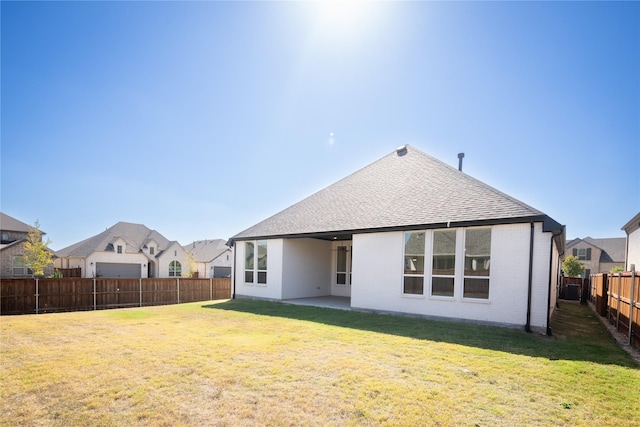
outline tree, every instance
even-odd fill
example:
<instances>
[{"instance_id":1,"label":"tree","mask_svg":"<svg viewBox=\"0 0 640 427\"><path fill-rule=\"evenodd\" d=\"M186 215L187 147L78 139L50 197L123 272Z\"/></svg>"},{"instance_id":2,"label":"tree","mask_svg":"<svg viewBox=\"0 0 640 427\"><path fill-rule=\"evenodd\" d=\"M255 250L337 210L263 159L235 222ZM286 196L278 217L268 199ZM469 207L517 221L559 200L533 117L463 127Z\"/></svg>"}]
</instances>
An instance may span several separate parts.
<instances>
[{"instance_id":1,"label":"tree","mask_svg":"<svg viewBox=\"0 0 640 427\"><path fill-rule=\"evenodd\" d=\"M192 253L186 251L187 255L188 271L188 276L186 277L193 277L198 270L197 268L198 266L196 261Z\"/></svg>"},{"instance_id":2,"label":"tree","mask_svg":"<svg viewBox=\"0 0 640 427\"><path fill-rule=\"evenodd\" d=\"M567 256L562 263L562 271L566 277L581 277L585 270L584 263L580 262L578 256Z\"/></svg>"},{"instance_id":3,"label":"tree","mask_svg":"<svg viewBox=\"0 0 640 427\"><path fill-rule=\"evenodd\" d=\"M614 266L610 271L610 273L614 273L625 272L624 267L620 266Z\"/></svg>"},{"instance_id":4,"label":"tree","mask_svg":"<svg viewBox=\"0 0 640 427\"><path fill-rule=\"evenodd\" d=\"M53 263L52 259L53 257L52 253L48 248L48 246L51 242L47 239L46 243L42 241L42 233L39 228L39 224L37 220L32 228L30 228L24 247L24 251L25 265L32 270L35 276L40 276L44 275L44 269L49 265Z\"/></svg>"}]
</instances>

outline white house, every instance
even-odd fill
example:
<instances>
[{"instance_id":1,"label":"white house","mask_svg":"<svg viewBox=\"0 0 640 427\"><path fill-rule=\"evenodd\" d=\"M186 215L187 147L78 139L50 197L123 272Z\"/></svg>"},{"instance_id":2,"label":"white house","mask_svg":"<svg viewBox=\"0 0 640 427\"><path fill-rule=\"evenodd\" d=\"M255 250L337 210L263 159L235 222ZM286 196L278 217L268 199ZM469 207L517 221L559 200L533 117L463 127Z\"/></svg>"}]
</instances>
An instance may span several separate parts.
<instances>
[{"instance_id":1,"label":"white house","mask_svg":"<svg viewBox=\"0 0 640 427\"><path fill-rule=\"evenodd\" d=\"M626 232L625 271L632 271L632 264L637 272L640 268L640 213L638 213L626 224L621 228Z\"/></svg>"},{"instance_id":2,"label":"white house","mask_svg":"<svg viewBox=\"0 0 640 427\"><path fill-rule=\"evenodd\" d=\"M347 298L351 309L379 312L395 312L428 317L458 319L482 323L524 327L528 331L534 330L550 333L549 320L555 307L560 269L560 257L564 251L564 227L543 213L469 176L410 146L404 146L366 167L238 234L231 239L235 249L234 297L279 300L332 296Z\"/></svg>"},{"instance_id":3,"label":"white house","mask_svg":"<svg viewBox=\"0 0 640 427\"><path fill-rule=\"evenodd\" d=\"M182 247L184 250L190 254L195 270L200 278L214 277L231 277L232 263L232 252L230 247L226 245L226 241L222 239L214 239L210 240L195 241L190 244Z\"/></svg>"},{"instance_id":4,"label":"white house","mask_svg":"<svg viewBox=\"0 0 640 427\"><path fill-rule=\"evenodd\" d=\"M54 262L56 268L81 268L83 277L161 278L186 276L189 272L189 257L180 244L175 241L170 241L156 231L152 230L141 224L118 222L118 223L99 234L60 250L56 252L57 258Z\"/></svg>"}]
</instances>

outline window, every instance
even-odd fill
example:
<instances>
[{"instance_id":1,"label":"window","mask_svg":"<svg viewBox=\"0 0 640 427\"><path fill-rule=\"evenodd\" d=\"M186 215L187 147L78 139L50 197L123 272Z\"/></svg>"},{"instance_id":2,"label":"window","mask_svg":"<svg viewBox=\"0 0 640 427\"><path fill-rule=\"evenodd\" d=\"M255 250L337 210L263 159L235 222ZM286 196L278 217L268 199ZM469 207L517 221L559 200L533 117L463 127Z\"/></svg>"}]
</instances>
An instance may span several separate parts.
<instances>
[{"instance_id":1,"label":"window","mask_svg":"<svg viewBox=\"0 0 640 427\"><path fill-rule=\"evenodd\" d=\"M338 246L336 256L336 284L341 285L347 285L347 276L348 272L347 265L347 246Z\"/></svg>"},{"instance_id":2,"label":"window","mask_svg":"<svg viewBox=\"0 0 640 427\"><path fill-rule=\"evenodd\" d=\"M117 252L118 254L122 254L122 245L118 245L117 248Z\"/></svg>"},{"instance_id":3,"label":"window","mask_svg":"<svg viewBox=\"0 0 640 427\"><path fill-rule=\"evenodd\" d=\"M154 255L155 248L154 247L151 247L150 246L149 251L151 255Z\"/></svg>"},{"instance_id":4,"label":"window","mask_svg":"<svg viewBox=\"0 0 640 427\"><path fill-rule=\"evenodd\" d=\"M254 242L245 242L245 283L253 283L254 279Z\"/></svg>"},{"instance_id":5,"label":"window","mask_svg":"<svg viewBox=\"0 0 640 427\"><path fill-rule=\"evenodd\" d=\"M579 260L590 260L591 258L591 248L580 248L576 249L573 249L573 255L578 257Z\"/></svg>"},{"instance_id":6,"label":"window","mask_svg":"<svg viewBox=\"0 0 640 427\"><path fill-rule=\"evenodd\" d=\"M489 299L489 294L490 257L491 247L491 228L479 228L477 229L467 229L465 233L464 262L464 281L463 298Z\"/></svg>"},{"instance_id":7,"label":"window","mask_svg":"<svg viewBox=\"0 0 640 427\"><path fill-rule=\"evenodd\" d=\"M17 276L32 275L33 271L25 265L25 260L23 256L14 256L12 262L12 275Z\"/></svg>"},{"instance_id":8,"label":"window","mask_svg":"<svg viewBox=\"0 0 640 427\"><path fill-rule=\"evenodd\" d=\"M267 284L267 274L268 246L267 241L259 241L257 242L245 242L245 283L255 283L256 277L258 284ZM257 252L257 263L255 258Z\"/></svg>"},{"instance_id":9,"label":"window","mask_svg":"<svg viewBox=\"0 0 640 427\"><path fill-rule=\"evenodd\" d=\"M181 266L180 262L176 261L172 261L169 265L169 277L181 277Z\"/></svg>"},{"instance_id":10,"label":"window","mask_svg":"<svg viewBox=\"0 0 640 427\"><path fill-rule=\"evenodd\" d=\"M424 282L425 240L425 232L405 232L404 257L404 270L403 293L408 294L423 295Z\"/></svg>"},{"instance_id":11,"label":"window","mask_svg":"<svg viewBox=\"0 0 640 427\"><path fill-rule=\"evenodd\" d=\"M437 230L433 232L432 281L431 296L439 296L454 297L455 269L456 235L456 230Z\"/></svg>"},{"instance_id":12,"label":"window","mask_svg":"<svg viewBox=\"0 0 640 427\"><path fill-rule=\"evenodd\" d=\"M267 241L261 241L257 243L258 248L258 252L257 275L259 284L267 284Z\"/></svg>"}]
</instances>

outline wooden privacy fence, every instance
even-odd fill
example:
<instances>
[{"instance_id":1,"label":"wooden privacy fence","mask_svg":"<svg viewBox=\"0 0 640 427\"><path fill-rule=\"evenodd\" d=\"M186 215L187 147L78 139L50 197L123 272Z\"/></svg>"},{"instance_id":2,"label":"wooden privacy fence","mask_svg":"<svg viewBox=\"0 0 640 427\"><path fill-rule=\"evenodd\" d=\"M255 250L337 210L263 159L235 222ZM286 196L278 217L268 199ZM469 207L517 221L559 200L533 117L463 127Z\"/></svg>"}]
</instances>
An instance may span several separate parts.
<instances>
[{"instance_id":1,"label":"wooden privacy fence","mask_svg":"<svg viewBox=\"0 0 640 427\"><path fill-rule=\"evenodd\" d=\"M148 279L106 278L88 278L4 279L0 280L0 315L17 314L33 314L53 312L91 310L162 305L231 298L231 278L194 279L190 278L152 278Z\"/></svg>"},{"instance_id":2,"label":"wooden privacy fence","mask_svg":"<svg viewBox=\"0 0 640 427\"><path fill-rule=\"evenodd\" d=\"M625 335L629 344L640 349L640 276L635 272L624 272L626 273L599 274L591 276L591 300L594 304L596 310L601 316L606 317L610 323L615 326L617 331Z\"/></svg>"}]
</instances>

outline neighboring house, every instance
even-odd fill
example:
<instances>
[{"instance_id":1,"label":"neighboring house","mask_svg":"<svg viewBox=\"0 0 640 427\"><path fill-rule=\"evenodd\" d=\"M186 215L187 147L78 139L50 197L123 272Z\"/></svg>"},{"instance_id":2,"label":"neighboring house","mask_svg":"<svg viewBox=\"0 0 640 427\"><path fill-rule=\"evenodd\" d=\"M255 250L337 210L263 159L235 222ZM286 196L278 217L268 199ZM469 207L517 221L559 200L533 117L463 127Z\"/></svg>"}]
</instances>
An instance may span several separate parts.
<instances>
[{"instance_id":1,"label":"neighboring house","mask_svg":"<svg viewBox=\"0 0 640 427\"><path fill-rule=\"evenodd\" d=\"M638 213L626 224L621 228L626 232L625 253L625 271L638 271L640 268L640 213Z\"/></svg>"},{"instance_id":2,"label":"neighboring house","mask_svg":"<svg viewBox=\"0 0 640 427\"><path fill-rule=\"evenodd\" d=\"M585 265L585 271L583 277L589 277L590 274L609 273L611 269L617 266L624 267L625 247L625 238L602 238L598 239L587 237L583 239L577 238L567 242L566 245L565 255L570 255L577 256L580 261Z\"/></svg>"},{"instance_id":3,"label":"neighboring house","mask_svg":"<svg viewBox=\"0 0 640 427\"><path fill-rule=\"evenodd\" d=\"M0 232L1 236L0 247L0 277L25 277L32 276L33 272L25 265L24 250L24 244L27 240L27 236L33 227L10 216L0 212ZM45 268L44 275L49 275L53 273L53 265ZM42 231L42 235L47 234Z\"/></svg>"},{"instance_id":4,"label":"neighboring house","mask_svg":"<svg viewBox=\"0 0 640 427\"><path fill-rule=\"evenodd\" d=\"M83 277L105 277L148 278L185 277L189 275L189 260L188 255L177 241L170 241L155 230L151 230L143 225L123 222L118 223L99 234L60 250L56 252L57 258L54 265L58 268L81 268Z\"/></svg>"},{"instance_id":5,"label":"neighboring house","mask_svg":"<svg viewBox=\"0 0 640 427\"><path fill-rule=\"evenodd\" d=\"M194 269L199 278L216 277L214 278L231 277L232 261L232 253L230 248L226 245L226 241L221 239L215 239L211 240L195 241L189 245L183 246L183 249L188 252L194 265Z\"/></svg>"},{"instance_id":6,"label":"neighboring house","mask_svg":"<svg viewBox=\"0 0 640 427\"><path fill-rule=\"evenodd\" d=\"M549 333L549 320L556 303L560 273L560 257L564 251L564 227L543 213L410 146L404 146L366 167L238 234L231 239L235 252L234 297L282 300L328 296L348 297L352 309L380 312L395 312L430 317L460 319L482 323L517 326Z\"/></svg>"}]
</instances>

